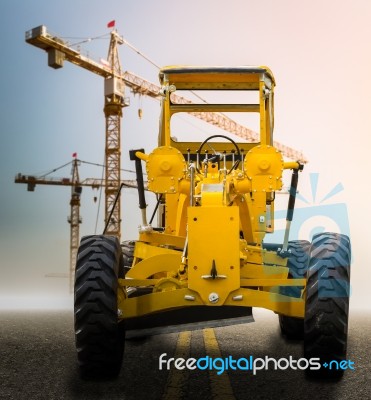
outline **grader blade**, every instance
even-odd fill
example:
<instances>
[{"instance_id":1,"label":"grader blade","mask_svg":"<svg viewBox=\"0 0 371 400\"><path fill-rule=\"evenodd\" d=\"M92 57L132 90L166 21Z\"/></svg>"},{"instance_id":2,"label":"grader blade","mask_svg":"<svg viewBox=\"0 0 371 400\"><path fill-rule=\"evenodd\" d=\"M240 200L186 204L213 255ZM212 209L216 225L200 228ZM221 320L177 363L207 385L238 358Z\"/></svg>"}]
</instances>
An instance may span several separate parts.
<instances>
[{"instance_id":1,"label":"grader blade","mask_svg":"<svg viewBox=\"0 0 371 400\"><path fill-rule=\"evenodd\" d=\"M186 331L192 331L196 330L242 324L254 322L251 308L241 307L216 307L198 306L196 307L186 308L178 310L172 310L136 318L132 318L125 320L126 339L138 338L162 334Z\"/></svg>"}]
</instances>

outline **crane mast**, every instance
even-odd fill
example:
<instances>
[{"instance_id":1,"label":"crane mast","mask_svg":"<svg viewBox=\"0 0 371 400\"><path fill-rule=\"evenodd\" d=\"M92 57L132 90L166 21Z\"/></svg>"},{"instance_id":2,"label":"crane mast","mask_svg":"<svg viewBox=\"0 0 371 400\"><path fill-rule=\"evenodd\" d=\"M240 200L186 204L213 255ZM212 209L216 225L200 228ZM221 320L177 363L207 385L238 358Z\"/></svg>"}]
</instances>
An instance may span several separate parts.
<instances>
[{"instance_id":1,"label":"crane mast","mask_svg":"<svg viewBox=\"0 0 371 400\"><path fill-rule=\"evenodd\" d=\"M76 262L77 253L79 245L79 225L81 224L82 220L80 216L80 199L82 188L79 184L78 159L74 158L72 165L72 184L71 189L70 212L70 216L68 217L68 221L70 225L70 260L69 283L69 289L71 294L73 290L74 280L74 273Z\"/></svg>"},{"instance_id":2,"label":"crane mast","mask_svg":"<svg viewBox=\"0 0 371 400\"><path fill-rule=\"evenodd\" d=\"M108 55L108 59L112 72L112 76L105 78L105 100L104 111L106 120L105 155L105 215L106 233L109 235L114 235L120 238L121 216L121 212L120 201L115 202L120 185L121 179L120 175L121 165L121 126L122 110L125 105L124 86L123 80L119 78L122 74L121 66L118 51L118 45L124 44L122 38L117 34L116 30L112 30Z\"/></svg>"}]
</instances>

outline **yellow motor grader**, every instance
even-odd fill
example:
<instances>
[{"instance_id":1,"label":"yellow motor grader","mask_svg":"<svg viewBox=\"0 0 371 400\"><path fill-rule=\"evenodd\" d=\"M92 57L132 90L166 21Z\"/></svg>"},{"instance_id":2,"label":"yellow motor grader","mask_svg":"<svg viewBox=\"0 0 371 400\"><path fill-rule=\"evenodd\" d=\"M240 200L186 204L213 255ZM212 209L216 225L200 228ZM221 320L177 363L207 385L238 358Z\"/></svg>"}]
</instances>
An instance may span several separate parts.
<instances>
[{"instance_id":1,"label":"yellow motor grader","mask_svg":"<svg viewBox=\"0 0 371 400\"><path fill-rule=\"evenodd\" d=\"M137 240L120 243L115 236L97 235L83 237L79 248L75 277L75 323L77 352L81 375L86 378L118 375L121 367L125 338L180 331L252 322L252 307L266 308L278 314L282 333L288 339L304 339L304 356L308 358L319 357L322 363L345 360L346 352L349 297L350 243L348 236L335 233L321 233L314 236L311 243L303 240L289 240L290 225L293 217L299 174L303 167L299 161L285 161L273 141L273 101L275 81L272 72L266 67L174 67L160 69L162 101L158 147L148 153L141 149L130 151L130 157L135 162L142 219ZM172 120L180 113L192 114L203 113L254 113L259 116L259 134L257 139L238 142L223 134L213 134L202 141L181 141L172 135ZM292 170L284 241L278 245L264 240L274 231L275 193L282 190L282 176L285 170ZM151 221L147 222L142 162L146 165L148 190L156 194L157 202ZM182 101L184 92L195 93L221 94L216 101L205 102L198 96L199 102ZM317 373L327 376L342 375L342 370L329 370L322 366ZM157 214L157 224L152 223ZM243 97L245 93L255 95ZM231 94L237 97L231 101Z\"/></svg>"}]
</instances>

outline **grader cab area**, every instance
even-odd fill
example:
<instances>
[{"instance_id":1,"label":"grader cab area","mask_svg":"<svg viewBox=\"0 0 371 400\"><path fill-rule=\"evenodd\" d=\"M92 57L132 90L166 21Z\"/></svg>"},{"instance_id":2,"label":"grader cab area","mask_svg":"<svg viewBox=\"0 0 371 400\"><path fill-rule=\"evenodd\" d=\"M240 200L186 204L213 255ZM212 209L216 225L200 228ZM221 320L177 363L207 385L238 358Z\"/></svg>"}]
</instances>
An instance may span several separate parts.
<instances>
[{"instance_id":1,"label":"grader cab area","mask_svg":"<svg viewBox=\"0 0 371 400\"><path fill-rule=\"evenodd\" d=\"M350 264L350 242L347 236L337 233L318 233L312 239L312 243L296 238L289 240L290 226L293 216L299 175L305 163L301 160L285 160L273 140L275 79L268 67L164 67L160 72L162 99L158 147L147 153L143 149L131 150L130 157L136 165L139 199L142 216L137 240L120 243L115 236L95 235L82 238L78 254L75 276L75 323L78 358L81 375L86 378L117 375L121 368L125 338L253 322L252 307L267 308L278 314L282 334L288 339L303 339L305 358L319 358L322 365L333 360L340 362L346 358ZM256 118L258 134L243 140L234 140L218 130L210 135L201 132L186 140L173 132L173 122L178 115L213 113L252 115ZM282 190L284 173L291 174L291 186L289 191L285 234L282 243L269 243L269 234L274 232L276 193ZM148 223L142 164L146 167L148 190L156 194L157 204ZM310 372L323 376L340 376L343 370L328 370L322 366L319 370ZM182 93L193 93L195 101L183 101ZM204 101L204 93L212 100Z\"/></svg>"}]
</instances>

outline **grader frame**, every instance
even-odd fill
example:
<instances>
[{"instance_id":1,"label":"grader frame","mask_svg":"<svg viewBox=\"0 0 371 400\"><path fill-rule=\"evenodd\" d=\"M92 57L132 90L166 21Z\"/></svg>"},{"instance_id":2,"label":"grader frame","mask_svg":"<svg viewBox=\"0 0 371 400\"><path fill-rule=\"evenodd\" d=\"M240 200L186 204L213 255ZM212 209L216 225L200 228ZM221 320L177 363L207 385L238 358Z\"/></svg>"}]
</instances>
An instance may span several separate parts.
<instances>
[{"instance_id":1,"label":"grader frame","mask_svg":"<svg viewBox=\"0 0 371 400\"><path fill-rule=\"evenodd\" d=\"M161 70L162 102L158 147L147 155L143 149L129 151L136 165L140 208L142 215L138 241L120 244L114 236L95 235L82 238L77 259L75 279L75 321L76 343L81 375L87 377L117 376L121 368L125 337L138 336L251 322L252 307L266 308L278 314L282 333L289 339L304 339L304 353L307 358L318 357L327 365L334 361L346 360L350 267L350 240L346 235L335 233L319 233L313 236L312 243L304 240L289 241L290 226L293 216L299 171L304 167L299 161L285 161L273 141L273 103L275 81L272 72L266 67L166 67ZM237 143L225 135L213 134L201 142L181 142L172 136L171 120L178 113L198 113L202 112L259 113L259 138ZM292 170L284 241L279 244L265 243L265 236L274 231L274 213L275 193L282 190L282 174L287 169ZM184 91L215 91L239 93L254 91L258 94L258 102L179 103L175 92ZM143 160L146 164L149 191L156 193L158 222L157 227L147 222L142 167ZM340 377L344 371L330 371L322 366L318 372L322 375Z\"/></svg>"},{"instance_id":2,"label":"grader frame","mask_svg":"<svg viewBox=\"0 0 371 400\"><path fill-rule=\"evenodd\" d=\"M170 67L162 69L160 74L163 91L162 112L160 128L159 147L149 154L138 151L135 156L146 162L149 190L164 198L163 203L166 209L165 221L162 232L154 231L150 225L142 225L134 253L134 263L124 279L119 279L119 287L153 287L153 292L144 296L126 298L124 289L119 291L118 313L126 320L171 309L199 306L218 307L222 306L263 307L287 316L304 317L304 301L300 298L294 300L277 292L278 286L296 286L305 287L305 279L288 279L287 259L283 254L262 248L265 233L274 231L274 192L282 189L282 173L284 169L301 169L299 162L285 162L280 152L273 147L273 105L274 77L267 67L215 68ZM205 112L203 111L244 112L260 112L260 142L235 144L225 140L210 144L217 155L199 154L200 143L177 142L171 138L170 120L176 112ZM172 94L179 90L196 90L253 90L259 93L260 104L177 104L172 101ZM234 152L235 161L239 158L240 168L232 164L226 154ZM267 204L270 209L267 224Z\"/></svg>"}]
</instances>

